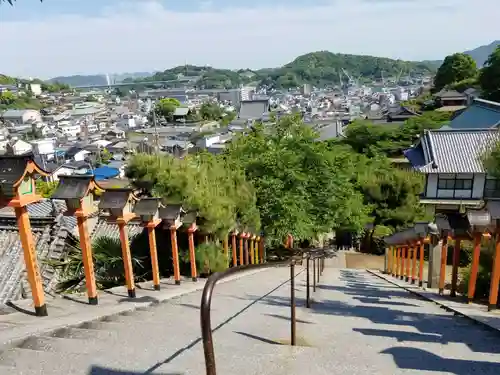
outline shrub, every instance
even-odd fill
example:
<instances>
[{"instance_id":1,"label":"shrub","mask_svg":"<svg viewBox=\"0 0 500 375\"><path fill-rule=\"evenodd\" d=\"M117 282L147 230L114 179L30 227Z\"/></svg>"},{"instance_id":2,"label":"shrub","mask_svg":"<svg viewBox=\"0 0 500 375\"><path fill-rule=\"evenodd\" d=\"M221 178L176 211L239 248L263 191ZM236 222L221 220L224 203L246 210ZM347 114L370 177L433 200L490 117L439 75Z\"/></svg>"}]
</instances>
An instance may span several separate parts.
<instances>
[{"instance_id":1,"label":"shrub","mask_svg":"<svg viewBox=\"0 0 500 375\"><path fill-rule=\"evenodd\" d=\"M493 248L490 246L487 247L485 246L481 248L481 252L479 262L479 266L476 284L475 295L475 299L487 299L489 296L490 281L491 277L491 273L493 262ZM461 280L460 284L459 289L462 293L467 294L468 292L468 287L469 283L472 264L470 264L461 271ZM471 252L469 256L472 256Z\"/></svg>"},{"instance_id":2,"label":"shrub","mask_svg":"<svg viewBox=\"0 0 500 375\"><path fill-rule=\"evenodd\" d=\"M196 264L199 275L203 275L205 276L215 272L222 272L228 268L228 257L223 252L222 247L212 242L204 243L198 245L195 249ZM184 250L181 257L182 261L186 263L190 263L189 251Z\"/></svg>"},{"instance_id":3,"label":"shrub","mask_svg":"<svg viewBox=\"0 0 500 375\"><path fill-rule=\"evenodd\" d=\"M99 237L93 241L92 245L94 264L94 268L96 283L98 288L105 289L125 284L125 278L121 247L121 243L118 238L108 237ZM59 292L75 290L79 290L83 285L82 283L85 277L81 248L77 245L71 247L65 259L61 261L52 261L48 262L55 268L61 270L61 281L57 288ZM143 281L145 270L143 263L144 258L132 254L132 262L134 274L136 281Z\"/></svg>"}]
</instances>

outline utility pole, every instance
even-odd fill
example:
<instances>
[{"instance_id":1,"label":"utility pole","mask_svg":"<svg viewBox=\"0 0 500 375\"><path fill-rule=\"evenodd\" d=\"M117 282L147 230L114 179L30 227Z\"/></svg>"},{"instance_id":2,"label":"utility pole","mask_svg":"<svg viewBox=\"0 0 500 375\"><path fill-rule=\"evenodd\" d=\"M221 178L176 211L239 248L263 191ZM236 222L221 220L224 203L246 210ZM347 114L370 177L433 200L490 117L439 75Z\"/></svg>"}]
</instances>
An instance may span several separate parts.
<instances>
[{"instance_id":1,"label":"utility pole","mask_svg":"<svg viewBox=\"0 0 500 375\"><path fill-rule=\"evenodd\" d=\"M152 109L153 113L153 117L154 135L154 143L155 153L158 154L159 154L159 136L157 127L156 114L155 110L155 106L154 105Z\"/></svg>"}]
</instances>

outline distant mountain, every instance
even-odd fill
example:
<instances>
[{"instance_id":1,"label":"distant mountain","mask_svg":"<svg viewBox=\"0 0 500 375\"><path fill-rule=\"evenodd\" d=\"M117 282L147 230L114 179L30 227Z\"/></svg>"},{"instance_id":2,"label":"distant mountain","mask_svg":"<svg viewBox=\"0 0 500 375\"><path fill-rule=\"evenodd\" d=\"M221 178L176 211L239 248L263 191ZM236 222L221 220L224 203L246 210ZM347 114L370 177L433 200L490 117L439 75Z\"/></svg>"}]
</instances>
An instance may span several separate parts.
<instances>
[{"instance_id":1,"label":"distant mountain","mask_svg":"<svg viewBox=\"0 0 500 375\"><path fill-rule=\"evenodd\" d=\"M298 57L291 62L281 67L262 69L254 71L247 69L232 70L203 66L188 65L171 68L147 78L141 81L167 81L180 79L186 79L198 87L209 89L216 89L231 88L253 83L279 89L295 88L307 83L319 87L339 85L341 79L345 84L348 80L346 73L355 80L361 77L369 81L383 77L389 77L410 71L414 74L428 74L434 72L436 67L420 62L414 62L378 57L358 55L339 54L326 51L319 51L306 54Z\"/></svg>"},{"instance_id":2,"label":"distant mountain","mask_svg":"<svg viewBox=\"0 0 500 375\"><path fill-rule=\"evenodd\" d=\"M495 50L498 45L500 45L500 40L496 40L488 45L484 45L476 48L472 50L462 52L471 56L475 60L478 67L482 67L488 58L491 53ZM444 60L426 60L421 63L434 66L437 70Z\"/></svg>"},{"instance_id":3,"label":"distant mountain","mask_svg":"<svg viewBox=\"0 0 500 375\"><path fill-rule=\"evenodd\" d=\"M476 48L472 50L463 52L469 55L475 60L478 67L482 67L488 58L490 54L494 52L494 51L500 44L500 40L496 40L488 45L484 45Z\"/></svg>"},{"instance_id":4,"label":"distant mountain","mask_svg":"<svg viewBox=\"0 0 500 375\"><path fill-rule=\"evenodd\" d=\"M54 83L55 82L66 84L73 87L79 86L102 85L107 85L106 75L74 75L72 76L60 76L49 79L48 82Z\"/></svg>"},{"instance_id":5,"label":"distant mountain","mask_svg":"<svg viewBox=\"0 0 500 375\"><path fill-rule=\"evenodd\" d=\"M83 75L65 76L61 76L52 78L47 82L57 82L67 84L73 87L78 86L105 85L107 84L106 75L102 74L96 75ZM149 77L154 73L148 72L134 72L132 73L109 74L111 82L119 83L127 79L137 79Z\"/></svg>"},{"instance_id":6,"label":"distant mountain","mask_svg":"<svg viewBox=\"0 0 500 375\"><path fill-rule=\"evenodd\" d=\"M136 72L132 73L128 73L112 74L110 78L116 82L121 82L125 80L126 79L138 79L142 78L149 77L155 73L149 72Z\"/></svg>"}]
</instances>

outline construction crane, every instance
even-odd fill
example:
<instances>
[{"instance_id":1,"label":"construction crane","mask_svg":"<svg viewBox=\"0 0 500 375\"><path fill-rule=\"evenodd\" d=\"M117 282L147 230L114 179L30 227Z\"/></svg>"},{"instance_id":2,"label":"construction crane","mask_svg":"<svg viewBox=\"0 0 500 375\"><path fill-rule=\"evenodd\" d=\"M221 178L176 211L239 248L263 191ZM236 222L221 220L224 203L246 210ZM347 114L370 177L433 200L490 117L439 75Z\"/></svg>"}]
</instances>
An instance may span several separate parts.
<instances>
[{"instance_id":1,"label":"construction crane","mask_svg":"<svg viewBox=\"0 0 500 375\"><path fill-rule=\"evenodd\" d=\"M349 86L353 86L355 85L355 81L354 80L344 68L342 68L342 70L345 75L348 79L348 84Z\"/></svg>"}]
</instances>

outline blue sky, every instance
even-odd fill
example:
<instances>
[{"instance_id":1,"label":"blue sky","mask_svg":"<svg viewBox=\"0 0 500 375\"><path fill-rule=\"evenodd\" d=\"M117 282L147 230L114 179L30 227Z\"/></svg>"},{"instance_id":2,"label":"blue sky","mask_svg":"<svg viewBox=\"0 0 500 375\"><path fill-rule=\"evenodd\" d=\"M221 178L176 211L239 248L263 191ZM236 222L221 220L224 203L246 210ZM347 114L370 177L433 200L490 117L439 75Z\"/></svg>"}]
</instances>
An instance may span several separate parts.
<instances>
[{"instance_id":1,"label":"blue sky","mask_svg":"<svg viewBox=\"0 0 500 375\"><path fill-rule=\"evenodd\" d=\"M472 48L500 38L500 26L497 20L497 0L358 0L112 0L44 0L43 5L36 0L18 0L14 8L3 4L0 8L0 24L3 37L0 73L21 76L48 78L57 75L162 70L186 62L196 64L230 68L257 68L283 65L300 54L320 50L345 53L365 54L406 59L437 59L454 52Z\"/></svg>"}]
</instances>

